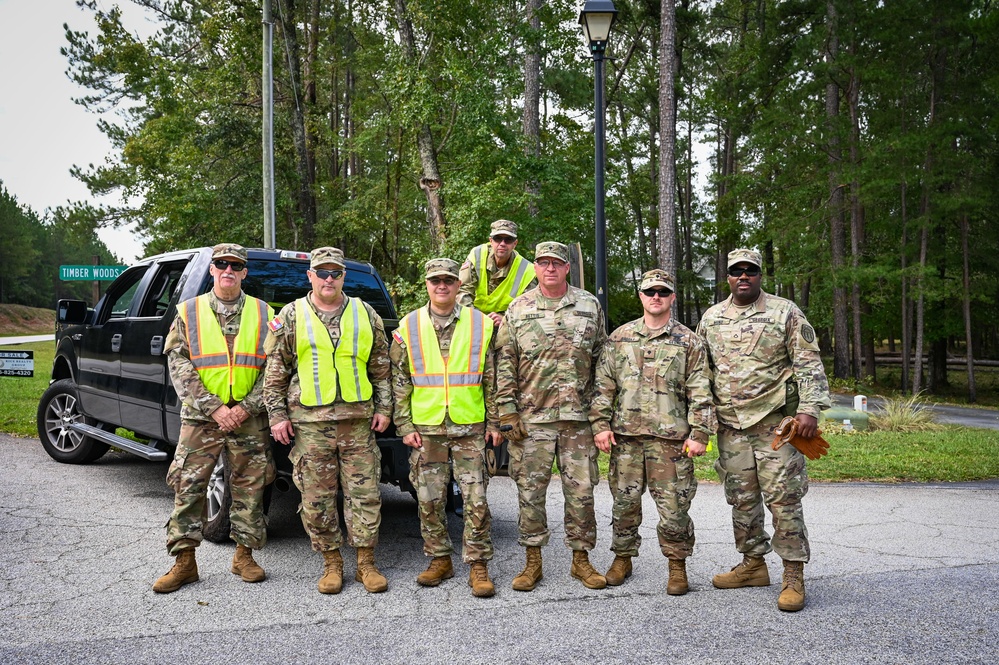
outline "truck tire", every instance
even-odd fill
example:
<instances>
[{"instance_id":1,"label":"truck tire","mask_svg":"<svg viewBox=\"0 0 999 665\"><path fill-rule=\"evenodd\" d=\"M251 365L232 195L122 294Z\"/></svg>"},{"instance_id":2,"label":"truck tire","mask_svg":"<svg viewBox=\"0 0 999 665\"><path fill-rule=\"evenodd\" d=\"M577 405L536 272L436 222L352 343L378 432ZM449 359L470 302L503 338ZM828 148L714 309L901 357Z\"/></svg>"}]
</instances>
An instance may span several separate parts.
<instances>
[{"instance_id":1,"label":"truck tire","mask_svg":"<svg viewBox=\"0 0 999 665\"><path fill-rule=\"evenodd\" d=\"M105 425L86 417L80 412L78 388L72 379L62 379L51 384L43 394L38 407L36 419L39 438L46 452L56 461L69 464L83 464L95 461L108 452L110 446L101 442L67 428L70 423L80 422L101 427Z\"/></svg>"},{"instance_id":2,"label":"truck tire","mask_svg":"<svg viewBox=\"0 0 999 665\"><path fill-rule=\"evenodd\" d=\"M225 543L230 541L231 525L230 512L232 501L230 482L231 470L227 457L224 452L220 456L208 484L205 512L205 520L202 526L202 535L206 540L216 543ZM269 509L273 485L269 485L264 489L263 502L263 509L265 516Z\"/></svg>"}]
</instances>

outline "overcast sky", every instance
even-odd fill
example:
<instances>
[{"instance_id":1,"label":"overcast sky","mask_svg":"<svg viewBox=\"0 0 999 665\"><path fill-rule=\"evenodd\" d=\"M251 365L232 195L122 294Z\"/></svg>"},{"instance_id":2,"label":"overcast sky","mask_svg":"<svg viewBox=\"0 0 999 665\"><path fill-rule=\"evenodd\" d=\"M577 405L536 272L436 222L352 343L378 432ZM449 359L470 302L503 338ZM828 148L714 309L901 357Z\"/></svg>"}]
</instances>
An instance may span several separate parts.
<instances>
[{"instance_id":1,"label":"overcast sky","mask_svg":"<svg viewBox=\"0 0 999 665\"><path fill-rule=\"evenodd\" d=\"M78 9L74 0L0 0L0 179L10 194L40 215L46 210L72 201L91 200L87 187L70 175L70 167L102 163L110 152L110 144L97 129L97 117L72 101L84 92L66 77L67 61L58 51L66 43L62 26L66 22L72 29L94 32L92 12ZM130 229L100 231L101 237L115 255L128 264L142 255L142 240ZM110 7L113 3L102 1L98 5Z\"/></svg>"}]
</instances>

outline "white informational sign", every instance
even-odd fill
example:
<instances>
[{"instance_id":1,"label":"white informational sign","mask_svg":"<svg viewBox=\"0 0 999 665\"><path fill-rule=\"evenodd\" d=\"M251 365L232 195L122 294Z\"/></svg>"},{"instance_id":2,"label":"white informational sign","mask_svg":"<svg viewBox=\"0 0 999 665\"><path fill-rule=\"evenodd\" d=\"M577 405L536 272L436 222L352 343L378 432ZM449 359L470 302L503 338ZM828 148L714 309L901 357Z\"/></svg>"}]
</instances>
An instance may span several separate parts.
<instances>
[{"instance_id":1,"label":"white informational sign","mask_svg":"<svg viewBox=\"0 0 999 665\"><path fill-rule=\"evenodd\" d=\"M33 351L22 351L0 350L0 376L25 377L33 377L34 364Z\"/></svg>"}]
</instances>

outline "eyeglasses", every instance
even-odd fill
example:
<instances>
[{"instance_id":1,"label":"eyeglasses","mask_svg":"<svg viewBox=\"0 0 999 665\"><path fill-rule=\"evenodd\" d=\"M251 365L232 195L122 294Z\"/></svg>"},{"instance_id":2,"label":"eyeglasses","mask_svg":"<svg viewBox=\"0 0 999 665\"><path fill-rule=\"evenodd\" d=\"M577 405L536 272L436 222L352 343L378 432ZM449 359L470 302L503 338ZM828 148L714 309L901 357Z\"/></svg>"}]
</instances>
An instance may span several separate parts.
<instances>
[{"instance_id":1,"label":"eyeglasses","mask_svg":"<svg viewBox=\"0 0 999 665\"><path fill-rule=\"evenodd\" d=\"M563 261L555 259L546 259L535 260L535 264L544 270L546 270L550 267L557 269L560 269L567 265L567 263Z\"/></svg>"},{"instance_id":2,"label":"eyeglasses","mask_svg":"<svg viewBox=\"0 0 999 665\"><path fill-rule=\"evenodd\" d=\"M641 291L646 297L652 298L658 295L661 298L665 299L672 295L673 291L665 288L655 289L657 288L650 288L648 289L644 289Z\"/></svg>"},{"instance_id":3,"label":"eyeglasses","mask_svg":"<svg viewBox=\"0 0 999 665\"><path fill-rule=\"evenodd\" d=\"M761 276L762 272L761 268L757 266L749 266L744 268L736 267L732 267L728 269L728 275L732 277L739 277L743 274L749 277Z\"/></svg>"},{"instance_id":4,"label":"eyeglasses","mask_svg":"<svg viewBox=\"0 0 999 665\"><path fill-rule=\"evenodd\" d=\"M498 244L514 244L516 241L516 239L508 236L493 236L492 240Z\"/></svg>"},{"instance_id":5,"label":"eyeglasses","mask_svg":"<svg viewBox=\"0 0 999 665\"><path fill-rule=\"evenodd\" d=\"M314 273L320 280L325 281L331 277L336 280L343 276L345 270L338 270L318 269L313 271Z\"/></svg>"},{"instance_id":6,"label":"eyeglasses","mask_svg":"<svg viewBox=\"0 0 999 665\"><path fill-rule=\"evenodd\" d=\"M448 286L453 286L458 280L454 277L449 276L447 277L435 276L427 279L432 285L437 286L442 283Z\"/></svg>"},{"instance_id":7,"label":"eyeglasses","mask_svg":"<svg viewBox=\"0 0 999 665\"><path fill-rule=\"evenodd\" d=\"M211 261L214 267L223 272L230 266L233 272L241 272L246 268L246 264L242 262L222 259L218 259Z\"/></svg>"}]
</instances>

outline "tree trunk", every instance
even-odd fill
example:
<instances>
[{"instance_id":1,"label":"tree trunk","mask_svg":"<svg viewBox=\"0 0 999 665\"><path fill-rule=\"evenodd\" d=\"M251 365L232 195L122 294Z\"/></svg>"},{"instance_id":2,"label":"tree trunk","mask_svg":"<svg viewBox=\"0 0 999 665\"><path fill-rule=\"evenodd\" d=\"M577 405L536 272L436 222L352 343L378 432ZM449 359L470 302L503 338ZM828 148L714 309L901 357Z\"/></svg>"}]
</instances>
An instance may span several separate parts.
<instances>
[{"instance_id":1,"label":"tree trunk","mask_svg":"<svg viewBox=\"0 0 999 665\"><path fill-rule=\"evenodd\" d=\"M660 133L658 198L659 202L659 265L672 275L677 275L677 246L675 145L676 105L675 101L676 41L675 0L662 0L661 5L661 23L659 57L659 119Z\"/></svg>"},{"instance_id":2,"label":"tree trunk","mask_svg":"<svg viewBox=\"0 0 999 665\"><path fill-rule=\"evenodd\" d=\"M909 283L909 278L907 274L908 261L907 256L908 231L907 220L907 187L904 178L900 186L901 245L900 257L901 265L901 351L902 355L901 376L901 389L903 393L908 392L910 384L910 371L912 343L911 337L912 329L912 312L909 300L910 298L908 287Z\"/></svg>"},{"instance_id":3,"label":"tree trunk","mask_svg":"<svg viewBox=\"0 0 999 665\"><path fill-rule=\"evenodd\" d=\"M844 198L843 189L840 185L841 153L838 118L840 89L834 75L838 54L838 18L834 0L827 0L827 28L828 34L825 58L830 70L830 80L826 86L826 124L829 135L828 149L829 217L831 229L831 260L834 283L833 296L833 327L834 377L842 379L849 377L849 339L846 290L841 283L843 269L845 265L845 241Z\"/></svg>"},{"instance_id":4,"label":"tree trunk","mask_svg":"<svg viewBox=\"0 0 999 665\"><path fill-rule=\"evenodd\" d=\"M639 248L637 259L638 263L638 272L641 273L648 269L647 245L646 232L644 226L644 217L641 203L632 196L628 196L628 200L635 218ZM622 137L621 146L630 146L627 128L627 117L622 103L618 100L615 105L620 119L618 124ZM622 150L624 160L628 175L628 182L636 180L631 150Z\"/></svg>"},{"instance_id":5,"label":"tree trunk","mask_svg":"<svg viewBox=\"0 0 999 665\"><path fill-rule=\"evenodd\" d=\"M963 268L962 273L962 305L965 328L966 356L967 362L968 402L974 404L977 400L977 396L974 367L974 358L972 338L972 325L970 295L969 248L968 244L969 226L968 216L966 214L962 216L960 224L962 259Z\"/></svg>"},{"instance_id":6,"label":"tree trunk","mask_svg":"<svg viewBox=\"0 0 999 665\"><path fill-rule=\"evenodd\" d=\"M916 329L915 352L912 394L917 394L922 391L923 387L922 381L924 340L925 284L924 272L926 267L929 230L926 218L928 214L928 197L924 195L923 210L924 223L921 231L920 242L919 274L916 280L916 284L918 291L918 297L916 307Z\"/></svg>"},{"instance_id":7,"label":"tree trunk","mask_svg":"<svg viewBox=\"0 0 999 665\"><path fill-rule=\"evenodd\" d=\"M419 187L425 194L427 201L427 218L432 250L437 251L442 247L446 239L446 231L443 196L441 192L442 180L437 159L436 149L430 126L425 122L420 124L417 136L417 145L423 172L419 182ZM400 39L408 64L415 69L418 63L415 39L405 0L395 0L395 5Z\"/></svg>"},{"instance_id":8,"label":"tree trunk","mask_svg":"<svg viewBox=\"0 0 999 665\"><path fill-rule=\"evenodd\" d=\"M530 162L540 159L540 101L541 27L539 11L544 4L544 0L527 0L527 18L529 27L525 50L524 73L524 82L525 86L523 118L524 150ZM540 191L540 183L532 176L525 184L528 212L531 218L537 218L539 213Z\"/></svg>"}]
</instances>

